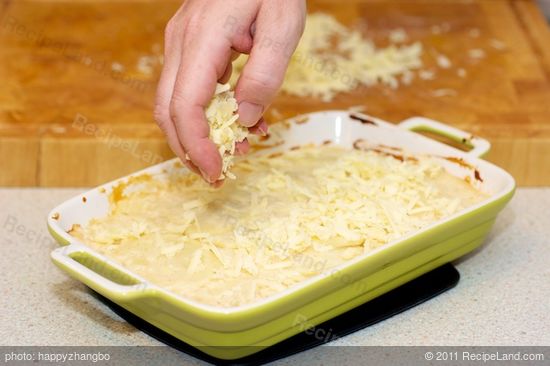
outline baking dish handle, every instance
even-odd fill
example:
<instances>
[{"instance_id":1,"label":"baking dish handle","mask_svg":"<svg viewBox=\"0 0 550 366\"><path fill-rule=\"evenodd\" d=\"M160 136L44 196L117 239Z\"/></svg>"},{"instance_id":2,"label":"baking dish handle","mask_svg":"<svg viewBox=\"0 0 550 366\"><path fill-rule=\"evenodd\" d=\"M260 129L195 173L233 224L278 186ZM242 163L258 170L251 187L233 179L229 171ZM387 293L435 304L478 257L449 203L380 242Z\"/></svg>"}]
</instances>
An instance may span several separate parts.
<instances>
[{"instance_id":1,"label":"baking dish handle","mask_svg":"<svg viewBox=\"0 0 550 366\"><path fill-rule=\"evenodd\" d=\"M100 294L116 302L124 302L143 297L149 292L149 287L147 283L139 281L133 276L125 272L119 267L110 263L94 254L85 247L74 243L67 246L61 247L51 252L51 257L54 263L72 277L80 281ZM106 273L111 273L108 277L97 272ZM80 257L80 260L75 259Z\"/></svg>"},{"instance_id":2,"label":"baking dish handle","mask_svg":"<svg viewBox=\"0 0 550 366\"><path fill-rule=\"evenodd\" d=\"M420 117L413 117L399 123L399 127L416 132L427 132L439 135L471 148L472 149L466 153L476 157L482 157L489 151L491 146L488 140L486 140L456 128L431 119Z\"/></svg>"}]
</instances>

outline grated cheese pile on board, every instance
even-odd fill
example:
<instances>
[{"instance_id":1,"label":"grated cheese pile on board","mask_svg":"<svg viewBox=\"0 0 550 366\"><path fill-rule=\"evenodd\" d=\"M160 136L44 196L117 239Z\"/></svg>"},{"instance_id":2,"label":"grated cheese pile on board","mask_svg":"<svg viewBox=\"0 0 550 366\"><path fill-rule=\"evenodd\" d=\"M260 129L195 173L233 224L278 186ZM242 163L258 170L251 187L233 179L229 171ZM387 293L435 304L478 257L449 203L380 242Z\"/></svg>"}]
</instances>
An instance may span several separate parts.
<instances>
[{"instance_id":1,"label":"grated cheese pile on board","mask_svg":"<svg viewBox=\"0 0 550 366\"><path fill-rule=\"evenodd\" d=\"M236 143L241 142L248 136L248 129L238 123L239 114L237 114L238 106L236 99L234 97L234 92L230 90L230 84L218 84L213 97L205 112L210 128L210 139L217 145L219 153L222 158L222 173L219 179L229 178L233 180L236 176L229 171L233 164Z\"/></svg>"},{"instance_id":2,"label":"grated cheese pile on board","mask_svg":"<svg viewBox=\"0 0 550 366\"><path fill-rule=\"evenodd\" d=\"M184 169L176 167L163 179L145 176L116 189L108 216L92 220L84 227L74 226L71 233L102 253L155 284L200 303L223 307L248 304L278 293L319 273L332 273L334 267L450 215L483 199L484 195L462 180L450 175L430 157L400 160L374 151L348 150L331 146L306 146L277 155L257 155L238 162L234 167L240 179L228 181L221 190L203 184L198 176L185 173Z\"/></svg>"},{"instance_id":3,"label":"grated cheese pile on board","mask_svg":"<svg viewBox=\"0 0 550 366\"><path fill-rule=\"evenodd\" d=\"M308 14L304 33L298 46L290 62L281 90L286 93L303 97L308 96L317 97L325 101L331 101L337 93L351 91L360 86L371 86L381 83L397 89L399 83L399 77L408 74L412 70L422 67L422 45L418 41L409 45L400 44L406 40L406 33L397 42L393 41L387 48L377 48L372 41L364 38L359 30L351 30L340 23L333 17L324 13ZM247 59L242 56L234 62L234 73L232 83L235 82Z\"/></svg>"}]
</instances>

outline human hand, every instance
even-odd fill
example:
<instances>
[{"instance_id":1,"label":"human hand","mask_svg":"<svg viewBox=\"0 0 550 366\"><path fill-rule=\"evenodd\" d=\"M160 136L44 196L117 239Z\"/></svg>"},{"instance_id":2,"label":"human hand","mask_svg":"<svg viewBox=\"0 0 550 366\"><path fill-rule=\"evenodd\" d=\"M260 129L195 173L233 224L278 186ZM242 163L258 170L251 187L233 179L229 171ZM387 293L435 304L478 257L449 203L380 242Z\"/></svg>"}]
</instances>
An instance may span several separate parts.
<instances>
[{"instance_id":1,"label":"human hand","mask_svg":"<svg viewBox=\"0 0 550 366\"><path fill-rule=\"evenodd\" d=\"M209 128L204 111L213 96L217 82L226 82L231 75L231 63L240 53L251 54L236 85L235 93L239 106L239 122L255 133L267 133L267 125L261 116L273 99L282 83L291 56L296 47L303 30L306 12L304 0L187 0L168 23L165 33L164 65L158 86L154 117L164 133L173 152L193 171L202 175L206 181L213 183L220 177L222 167L221 158L214 143L209 139ZM248 142L237 145L238 152L245 153L248 149Z\"/></svg>"}]
</instances>

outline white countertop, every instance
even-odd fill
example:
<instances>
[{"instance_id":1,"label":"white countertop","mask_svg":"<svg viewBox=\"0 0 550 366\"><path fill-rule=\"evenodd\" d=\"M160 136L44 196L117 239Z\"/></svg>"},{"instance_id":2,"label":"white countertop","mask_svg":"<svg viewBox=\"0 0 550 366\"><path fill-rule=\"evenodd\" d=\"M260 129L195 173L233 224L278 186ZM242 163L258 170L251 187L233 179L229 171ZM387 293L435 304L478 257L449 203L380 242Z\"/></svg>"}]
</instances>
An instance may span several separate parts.
<instances>
[{"instance_id":1,"label":"white countertop","mask_svg":"<svg viewBox=\"0 0 550 366\"><path fill-rule=\"evenodd\" d=\"M330 345L550 345L550 188L519 189L511 202L500 215L489 237L480 249L455 263L461 274L461 280L455 288L431 300L392 318L335 341ZM137 330L116 315L89 293L84 285L70 278L51 263L49 254L57 245L47 232L45 218L51 208L83 190L79 189L0 189L0 243L2 250L0 265L2 269L0 307L0 345L159 345L157 341Z\"/></svg>"}]
</instances>

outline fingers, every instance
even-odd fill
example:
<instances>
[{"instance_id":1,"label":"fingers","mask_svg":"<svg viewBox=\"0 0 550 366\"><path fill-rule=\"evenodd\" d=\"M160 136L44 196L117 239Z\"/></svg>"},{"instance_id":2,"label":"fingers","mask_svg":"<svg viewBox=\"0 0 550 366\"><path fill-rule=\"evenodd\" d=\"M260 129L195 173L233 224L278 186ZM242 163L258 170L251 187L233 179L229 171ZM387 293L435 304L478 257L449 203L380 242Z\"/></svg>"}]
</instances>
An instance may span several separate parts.
<instances>
[{"instance_id":1,"label":"fingers","mask_svg":"<svg viewBox=\"0 0 550 366\"><path fill-rule=\"evenodd\" d=\"M208 105L214 93L217 81L224 76L230 59L231 45L222 37L218 37L216 33L208 32L196 25L194 33L189 26L183 45L183 50L170 104L170 114L180 142L192 161L199 169L204 179L211 183L216 181L221 176L222 163L221 158L216 146L209 138L209 126L205 116L204 110Z\"/></svg>"},{"instance_id":2,"label":"fingers","mask_svg":"<svg viewBox=\"0 0 550 366\"><path fill-rule=\"evenodd\" d=\"M240 55L240 53L233 50L231 52L230 61L229 61L225 70L222 76L219 80L219 83L225 84L226 83L230 80L232 73L233 69L232 62L236 60Z\"/></svg>"},{"instance_id":3,"label":"fingers","mask_svg":"<svg viewBox=\"0 0 550 366\"><path fill-rule=\"evenodd\" d=\"M225 180L218 180L218 181L211 183L210 184L211 187L214 188L218 188L222 186L224 184Z\"/></svg>"},{"instance_id":4,"label":"fingers","mask_svg":"<svg viewBox=\"0 0 550 366\"><path fill-rule=\"evenodd\" d=\"M228 82L231 76L233 70L231 62L229 62L222 76L219 80L219 84L220 83L224 84Z\"/></svg>"},{"instance_id":5,"label":"fingers","mask_svg":"<svg viewBox=\"0 0 550 366\"><path fill-rule=\"evenodd\" d=\"M241 54L239 52L232 50L231 55L231 61L235 61Z\"/></svg>"},{"instance_id":6,"label":"fingers","mask_svg":"<svg viewBox=\"0 0 550 366\"><path fill-rule=\"evenodd\" d=\"M231 4L221 2L216 6L208 6L203 1L185 2L166 28L165 61L157 92L155 111L155 119L166 136L172 150L192 171L199 171L208 182L215 183L221 174L222 161L216 146L209 138L209 128L204 111L211 99L218 81L225 82L230 78L232 69L231 62L239 52L252 53L244 69L236 89L241 124L251 128L251 132L263 134L267 133L267 124L259 119L272 100L281 84L290 56L295 48L303 28L304 1L290 1L283 7L279 2L242 2ZM251 24L250 31L242 31L240 27L235 26L233 18L228 17L223 27L216 29L212 20L238 8L239 19L244 25ZM244 141L236 146L237 153L245 153L249 147L248 141Z\"/></svg>"},{"instance_id":7,"label":"fingers","mask_svg":"<svg viewBox=\"0 0 550 366\"><path fill-rule=\"evenodd\" d=\"M244 155L249 152L250 146L250 145L247 139L246 139L241 142L236 143L235 148L235 154L238 155Z\"/></svg>"},{"instance_id":8,"label":"fingers","mask_svg":"<svg viewBox=\"0 0 550 366\"><path fill-rule=\"evenodd\" d=\"M165 61L158 85L157 90L154 113L154 117L161 130L164 132L171 150L185 163L185 153L179 141L175 127L171 119L169 111L169 107L176 78L181 58L181 38L184 30L182 25L177 23L174 17L168 24L165 31L164 61Z\"/></svg>"},{"instance_id":9,"label":"fingers","mask_svg":"<svg viewBox=\"0 0 550 366\"><path fill-rule=\"evenodd\" d=\"M291 56L297 44L303 29L303 17L287 16L295 10L296 15L306 11L302 9L288 9L275 2L262 2L255 24L254 43L248 60L239 79L236 89L236 96L239 103L239 120L244 126L249 127L256 125L266 108L272 101L281 85ZM303 7L302 2L288 2L289 6L296 6Z\"/></svg>"},{"instance_id":10,"label":"fingers","mask_svg":"<svg viewBox=\"0 0 550 366\"><path fill-rule=\"evenodd\" d=\"M250 132L257 135L266 136L267 134L268 129L268 125L267 124L263 118L261 118L257 124L249 129Z\"/></svg>"}]
</instances>

